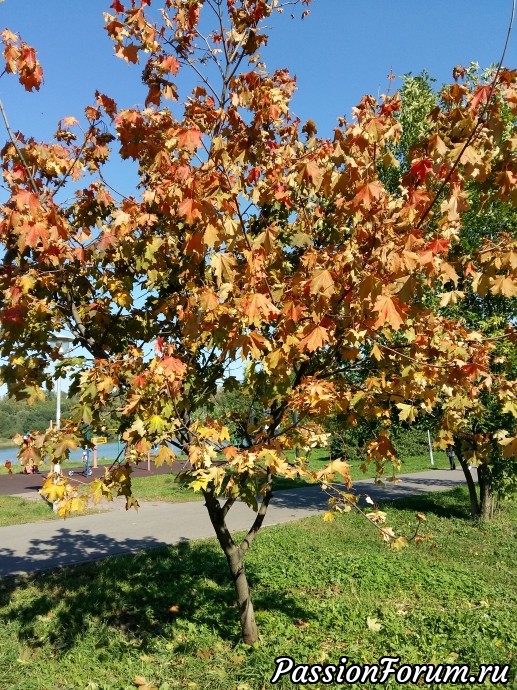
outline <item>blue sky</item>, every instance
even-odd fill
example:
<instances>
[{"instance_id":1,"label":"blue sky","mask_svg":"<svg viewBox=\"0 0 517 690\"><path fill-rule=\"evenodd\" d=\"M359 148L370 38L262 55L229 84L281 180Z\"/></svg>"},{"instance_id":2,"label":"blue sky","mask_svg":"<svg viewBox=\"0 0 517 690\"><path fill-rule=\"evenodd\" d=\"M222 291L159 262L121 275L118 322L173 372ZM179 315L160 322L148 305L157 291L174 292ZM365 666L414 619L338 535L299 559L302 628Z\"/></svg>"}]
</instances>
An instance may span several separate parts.
<instances>
[{"instance_id":1,"label":"blue sky","mask_svg":"<svg viewBox=\"0 0 517 690\"><path fill-rule=\"evenodd\" d=\"M330 135L338 116L348 115L364 93L380 94L389 86L386 77L391 68L397 76L410 72L417 75L424 68L440 82L449 81L453 65L478 61L483 67L498 61L503 46L511 10L511 0L313 0L310 16L303 21L291 20L288 12L272 20L273 29L265 57L269 68L287 67L297 76L299 89L293 103L295 112L304 120L310 118L316 121L321 135ZM45 83L39 93L25 94L12 77L4 76L0 82L0 94L14 129L43 138L51 135L58 120L65 115L81 116L84 106L92 102L95 89L105 92L126 107L141 104L144 98L138 66L128 65L113 56L112 46L103 28L103 12L109 9L110 0L5 0L0 6L0 26L21 32L25 40L36 47L45 71ZM505 63L510 67L517 67L517 38L513 36ZM162 3L153 0L153 7Z\"/></svg>"}]
</instances>

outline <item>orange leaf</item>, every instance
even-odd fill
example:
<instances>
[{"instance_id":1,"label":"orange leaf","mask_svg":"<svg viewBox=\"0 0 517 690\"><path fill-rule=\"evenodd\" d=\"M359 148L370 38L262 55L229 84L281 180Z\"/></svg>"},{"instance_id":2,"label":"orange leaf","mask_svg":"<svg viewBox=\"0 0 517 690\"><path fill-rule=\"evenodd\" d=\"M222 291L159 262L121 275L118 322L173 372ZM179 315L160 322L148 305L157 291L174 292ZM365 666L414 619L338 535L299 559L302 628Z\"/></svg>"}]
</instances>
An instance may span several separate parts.
<instances>
[{"instance_id":1,"label":"orange leaf","mask_svg":"<svg viewBox=\"0 0 517 690\"><path fill-rule=\"evenodd\" d=\"M367 210L371 208L372 203L381 196L384 190L383 186L377 181L372 181L360 187L353 200L357 204L362 203Z\"/></svg>"},{"instance_id":2,"label":"orange leaf","mask_svg":"<svg viewBox=\"0 0 517 690\"><path fill-rule=\"evenodd\" d=\"M302 339L298 345L298 349L301 351L307 350L312 352L321 347L330 340L329 335L327 330L321 326L317 326L312 330L310 331L306 337Z\"/></svg>"},{"instance_id":3,"label":"orange leaf","mask_svg":"<svg viewBox=\"0 0 517 690\"><path fill-rule=\"evenodd\" d=\"M280 312L276 307L264 294L256 293L249 296L243 301L242 306L244 312L248 318L249 323L260 324L261 318L268 321Z\"/></svg>"},{"instance_id":4,"label":"orange leaf","mask_svg":"<svg viewBox=\"0 0 517 690\"><path fill-rule=\"evenodd\" d=\"M161 361L161 365L165 368L181 375L186 371L186 365L182 361L176 358L171 356L166 356Z\"/></svg>"},{"instance_id":5,"label":"orange leaf","mask_svg":"<svg viewBox=\"0 0 517 690\"><path fill-rule=\"evenodd\" d=\"M192 128L190 129L182 129L178 134L178 142L180 146L186 148L190 153L194 153L199 146L201 142L202 136L202 132L197 128Z\"/></svg>"},{"instance_id":6,"label":"orange leaf","mask_svg":"<svg viewBox=\"0 0 517 690\"><path fill-rule=\"evenodd\" d=\"M295 324L299 321L305 311L304 307L299 304L292 302L287 302L284 306L282 312L288 320L292 320Z\"/></svg>"},{"instance_id":7,"label":"orange leaf","mask_svg":"<svg viewBox=\"0 0 517 690\"><path fill-rule=\"evenodd\" d=\"M180 63L174 56L170 55L160 61L160 69L166 72L170 72L175 75L178 73Z\"/></svg>"},{"instance_id":8,"label":"orange leaf","mask_svg":"<svg viewBox=\"0 0 517 690\"><path fill-rule=\"evenodd\" d=\"M379 315L374 325L376 329L388 324L395 330L398 330L404 322L403 315L403 311L397 296L384 295L380 295L377 299L375 304L372 310L379 312Z\"/></svg>"}]
</instances>

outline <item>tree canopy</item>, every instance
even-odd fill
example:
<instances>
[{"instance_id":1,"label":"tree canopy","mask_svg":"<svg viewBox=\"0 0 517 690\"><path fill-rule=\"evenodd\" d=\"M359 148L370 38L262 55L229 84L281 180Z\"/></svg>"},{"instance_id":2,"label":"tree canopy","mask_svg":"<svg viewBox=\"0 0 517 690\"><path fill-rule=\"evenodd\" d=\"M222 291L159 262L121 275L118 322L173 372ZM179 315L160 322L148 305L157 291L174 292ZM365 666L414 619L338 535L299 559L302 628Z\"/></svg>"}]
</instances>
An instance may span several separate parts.
<instances>
[{"instance_id":1,"label":"tree canopy","mask_svg":"<svg viewBox=\"0 0 517 690\"><path fill-rule=\"evenodd\" d=\"M253 643L257 634L242 561L263 521L271 496L273 475L294 477L306 472L303 455L295 463L286 460L285 448L308 449L323 440L321 422L335 410L352 426L361 418L374 420L379 430L365 450L378 465L397 459L389 434L392 415L411 424L419 414L441 409L440 443L444 448L483 405L483 393L494 388L506 405L515 401L515 386L496 385L498 374L491 366L494 342L457 315L445 313L432 297L441 285L441 307L460 301L466 289L506 299L517 295L517 245L504 227L467 251L461 241L461 218L469 203L469 185L475 181L482 204L515 203L515 115L517 111L516 72L501 67L490 84L473 85L459 76L445 88L396 185L389 183L385 172L400 165L395 152L404 134L399 93L366 97L354 108L351 122L339 117L332 138L320 138L314 121L300 122L289 109L296 82L285 68L269 74L258 53L267 40L267 17L284 7L278 0L134 1L130 6L115 0L104 20L118 57L136 65L148 90L144 108L119 109L109 95L98 93L81 121L69 116L60 122L53 142L37 142L28 135L14 134L2 150L2 173L10 196L0 208L0 237L5 249L1 275L0 323L4 381L13 395L32 396L49 377L48 365L55 362L58 373L68 371L79 406L68 424L37 437L31 451L59 459L79 443L86 427L100 428L107 409L117 408L127 462L91 485L94 499L123 492L132 506L129 463L159 445L158 462L172 462L174 446L189 455L190 465L184 477L201 492L236 586L244 639ZM266 412L258 421L251 413L244 429L246 445L232 445L226 422L209 417L200 423L195 411L211 405L219 381L226 389L235 383L225 372L240 359L247 363L246 385L253 403ZM18 74L25 88L38 88L41 74L35 57L13 33L3 32L7 70ZM139 188L129 197L115 193L102 171L107 160L116 155L138 164ZM239 496L256 509L256 518L243 542L235 542L226 525L226 515ZM51 477L46 488L64 515L83 506L69 482ZM346 487L350 485L346 461L335 460L317 476L326 484L340 474ZM517 453L517 439L500 428L489 431L506 456ZM66 330L83 350L68 356L61 355L53 337ZM187 99L178 103L177 76L191 71L197 82ZM71 201L59 202L66 186L74 193ZM513 324L505 325L505 338L515 338Z\"/></svg>"}]
</instances>

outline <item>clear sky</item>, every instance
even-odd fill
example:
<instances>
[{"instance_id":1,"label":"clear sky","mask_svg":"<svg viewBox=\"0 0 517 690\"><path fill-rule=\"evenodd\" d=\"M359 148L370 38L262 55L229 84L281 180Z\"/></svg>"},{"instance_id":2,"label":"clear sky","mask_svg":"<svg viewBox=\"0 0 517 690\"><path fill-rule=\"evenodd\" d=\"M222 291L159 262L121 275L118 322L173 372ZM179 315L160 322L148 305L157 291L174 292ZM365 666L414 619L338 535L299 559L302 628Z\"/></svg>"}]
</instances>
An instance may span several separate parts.
<instances>
[{"instance_id":1,"label":"clear sky","mask_svg":"<svg viewBox=\"0 0 517 690\"><path fill-rule=\"evenodd\" d=\"M482 67L499 61L511 12L511 0L313 0L310 14L303 22L290 20L289 12L272 20L273 29L265 57L269 68L287 67L297 76L299 89L294 100L294 110L304 120L310 117L317 123L321 135L330 135L338 116L347 115L364 93L380 94L386 90L388 83L386 77L391 68L396 76L410 72L417 75L424 68L441 83L450 80L453 65L478 61ZM110 0L5 0L0 6L0 28L7 27L22 34L25 40L36 47L45 71L45 82L39 94L25 94L12 77L4 76L0 81L0 94L14 129L43 138L51 135L58 120L65 115L81 116L84 106L92 102L95 89L105 92L125 107L143 103L144 95L138 66L128 65L113 56L112 46L103 28L103 12L109 10ZM510 67L517 67L517 37L513 35L505 63ZM162 4L153 0L153 7Z\"/></svg>"}]
</instances>

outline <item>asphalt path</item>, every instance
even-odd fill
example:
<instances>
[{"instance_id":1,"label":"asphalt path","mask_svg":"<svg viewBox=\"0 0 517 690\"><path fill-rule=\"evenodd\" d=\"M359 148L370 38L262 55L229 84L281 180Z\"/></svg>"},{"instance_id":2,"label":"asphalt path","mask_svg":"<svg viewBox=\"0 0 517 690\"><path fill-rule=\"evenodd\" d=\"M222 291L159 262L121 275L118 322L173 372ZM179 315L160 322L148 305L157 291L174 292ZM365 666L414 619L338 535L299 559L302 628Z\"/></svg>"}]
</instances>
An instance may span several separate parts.
<instances>
[{"instance_id":1,"label":"asphalt path","mask_svg":"<svg viewBox=\"0 0 517 690\"><path fill-rule=\"evenodd\" d=\"M0 474L0 495L15 495L37 493L42 486L44 480L48 473L48 470L33 474L24 474L20 471L19 466L13 466L13 474ZM147 462L143 462L136 465L132 465L134 477L155 475L159 474L176 473L183 469L183 462L174 462L172 466L164 465L158 468L151 462L151 469L147 471ZM66 475L71 469L74 473L72 479L82 482L90 482L99 477L103 476L105 468L109 467L114 463L109 463L92 470L92 474L87 479L82 473L82 469L80 466L70 467L63 465L62 469Z\"/></svg>"},{"instance_id":2,"label":"asphalt path","mask_svg":"<svg viewBox=\"0 0 517 690\"><path fill-rule=\"evenodd\" d=\"M134 553L151 548L215 536L203 501L185 503L142 502L139 512L119 510L71 518L65 521L51 521L4 527L0 527L0 577L23 574L124 554ZM362 480L354 482L354 491L377 502L389 501L398 498L454 488L466 482L461 470L432 470L415 474L401 475L397 484L387 483L383 486L374 485L373 480ZM285 523L320 514L328 508L325 496L318 485L299 489L276 491L273 497L264 522L265 526ZM248 530L253 521L255 513L244 504L237 502L228 514L228 526L233 531Z\"/></svg>"}]
</instances>

